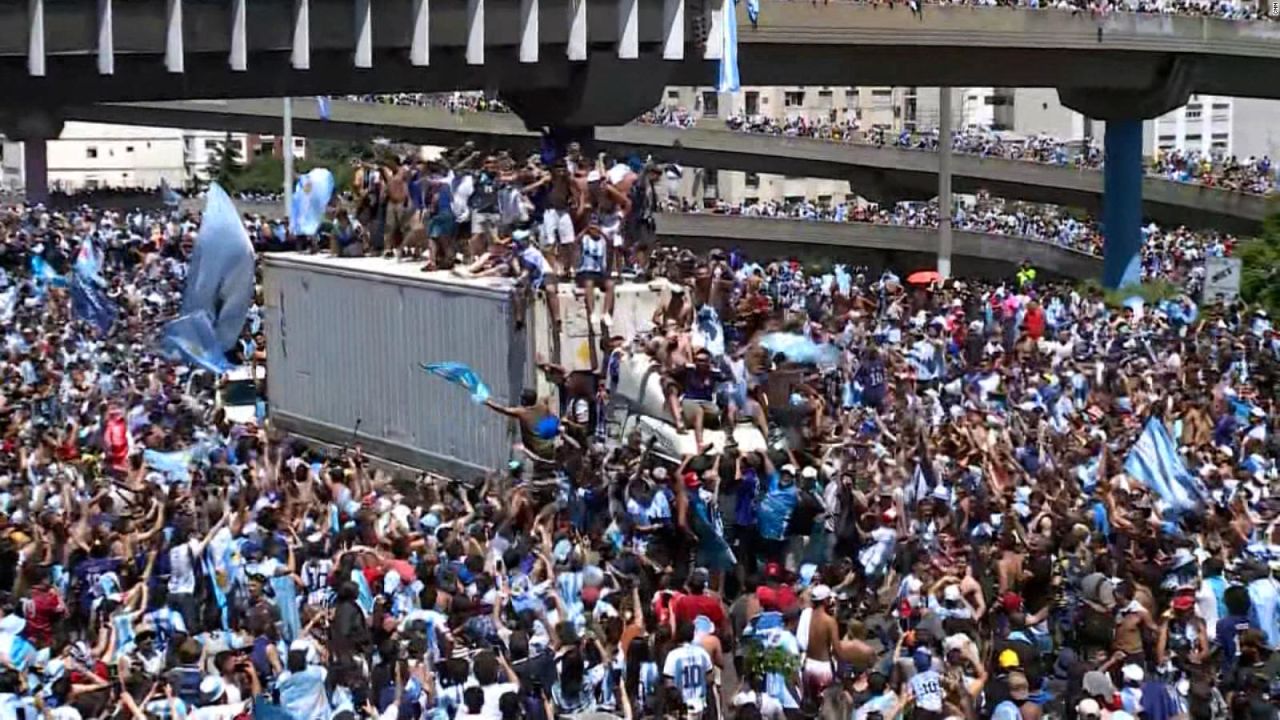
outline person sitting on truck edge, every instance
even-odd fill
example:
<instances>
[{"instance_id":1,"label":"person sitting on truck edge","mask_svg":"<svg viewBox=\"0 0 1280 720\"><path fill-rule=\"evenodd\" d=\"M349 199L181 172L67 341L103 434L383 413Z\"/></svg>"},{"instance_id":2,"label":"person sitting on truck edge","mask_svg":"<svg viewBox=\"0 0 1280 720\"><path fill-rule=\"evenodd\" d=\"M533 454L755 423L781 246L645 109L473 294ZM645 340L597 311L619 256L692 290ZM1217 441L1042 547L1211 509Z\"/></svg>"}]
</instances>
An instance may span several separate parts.
<instances>
[{"instance_id":1,"label":"person sitting on truck edge","mask_svg":"<svg viewBox=\"0 0 1280 720\"><path fill-rule=\"evenodd\" d=\"M676 369L671 375L672 383L668 384L667 393L668 407L672 414L678 432L684 433L689 422L693 425L696 445L700 451L703 447L703 430L707 419L718 421L721 411L715 400L716 386L724 380L722 372L713 366L711 353L703 347L694 352L694 361L692 365Z\"/></svg>"}]
</instances>

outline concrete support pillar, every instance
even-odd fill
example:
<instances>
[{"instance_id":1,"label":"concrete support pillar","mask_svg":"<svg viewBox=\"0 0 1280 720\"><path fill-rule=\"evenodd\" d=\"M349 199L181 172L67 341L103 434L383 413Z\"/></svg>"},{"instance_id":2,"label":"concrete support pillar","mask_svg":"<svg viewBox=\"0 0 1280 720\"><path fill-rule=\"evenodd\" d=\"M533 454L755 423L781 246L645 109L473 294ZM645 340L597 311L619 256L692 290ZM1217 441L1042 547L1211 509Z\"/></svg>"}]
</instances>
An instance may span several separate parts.
<instances>
[{"instance_id":1,"label":"concrete support pillar","mask_svg":"<svg viewBox=\"0 0 1280 720\"><path fill-rule=\"evenodd\" d=\"M953 243L952 228L952 88L942 86L939 90L939 162L938 185L939 223L938 237L937 272L944 278L951 277L951 259Z\"/></svg>"},{"instance_id":2,"label":"concrete support pillar","mask_svg":"<svg viewBox=\"0 0 1280 720\"><path fill-rule=\"evenodd\" d=\"M1103 285L1107 288L1117 288L1138 282L1140 278L1140 262L1142 210L1142 120L1107 120L1104 140L1105 154L1103 211L1104 257Z\"/></svg>"},{"instance_id":3,"label":"concrete support pillar","mask_svg":"<svg viewBox=\"0 0 1280 720\"><path fill-rule=\"evenodd\" d=\"M23 141L24 177L25 191L27 202L32 204L47 202L49 194L47 151L47 142L42 139L28 139Z\"/></svg>"}]
</instances>

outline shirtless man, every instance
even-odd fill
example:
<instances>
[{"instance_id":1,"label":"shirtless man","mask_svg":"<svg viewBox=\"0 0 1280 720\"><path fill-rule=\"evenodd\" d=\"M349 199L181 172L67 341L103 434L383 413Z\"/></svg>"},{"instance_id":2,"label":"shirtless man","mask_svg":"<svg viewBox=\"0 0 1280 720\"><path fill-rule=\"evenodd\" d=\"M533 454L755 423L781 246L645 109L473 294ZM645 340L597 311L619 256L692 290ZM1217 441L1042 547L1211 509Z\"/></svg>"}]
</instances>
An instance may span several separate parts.
<instances>
[{"instance_id":1,"label":"shirtless man","mask_svg":"<svg viewBox=\"0 0 1280 720\"><path fill-rule=\"evenodd\" d=\"M840 638L838 624L831 612L833 597L831 589L826 585L816 585L810 595L812 605L808 625L808 633L802 670L802 690L806 697L820 698L823 692L832 682L834 678L833 657L836 652Z\"/></svg>"},{"instance_id":2,"label":"shirtless man","mask_svg":"<svg viewBox=\"0 0 1280 720\"><path fill-rule=\"evenodd\" d=\"M411 231L413 210L409 194L409 167L393 159L390 165L381 168L381 172L387 191L387 202L385 219L384 234L387 249L386 256L394 256L397 260L402 258L402 246Z\"/></svg>"}]
</instances>

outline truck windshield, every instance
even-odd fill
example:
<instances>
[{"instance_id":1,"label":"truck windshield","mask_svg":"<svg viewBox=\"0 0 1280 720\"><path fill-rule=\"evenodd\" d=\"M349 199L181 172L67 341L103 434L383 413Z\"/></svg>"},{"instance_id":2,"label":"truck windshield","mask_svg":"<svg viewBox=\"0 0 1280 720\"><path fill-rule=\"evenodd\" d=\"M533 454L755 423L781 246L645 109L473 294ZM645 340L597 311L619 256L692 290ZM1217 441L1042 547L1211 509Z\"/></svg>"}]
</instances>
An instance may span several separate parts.
<instances>
[{"instance_id":1,"label":"truck windshield","mask_svg":"<svg viewBox=\"0 0 1280 720\"><path fill-rule=\"evenodd\" d=\"M254 381L247 379L227 383L222 390L223 404L229 406L235 406L254 405L258 399Z\"/></svg>"}]
</instances>

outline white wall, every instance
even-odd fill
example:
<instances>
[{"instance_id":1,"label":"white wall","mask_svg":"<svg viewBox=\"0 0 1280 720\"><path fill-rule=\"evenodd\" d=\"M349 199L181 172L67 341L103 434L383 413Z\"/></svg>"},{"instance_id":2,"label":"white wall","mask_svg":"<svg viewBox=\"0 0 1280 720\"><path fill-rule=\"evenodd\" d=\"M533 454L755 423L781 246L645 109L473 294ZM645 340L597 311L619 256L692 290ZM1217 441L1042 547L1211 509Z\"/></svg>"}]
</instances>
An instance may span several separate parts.
<instances>
[{"instance_id":1,"label":"white wall","mask_svg":"<svg viewBox=\"0 0 1280 720\"><path fill-rule=\"evenodd\" d=\"M185 178L184 148L181 130L176 129L77 122L67 122L59 139L48 143L48 169L50 186L73 190L95 187L132 187L155 188L164 180L175 186L181 186Z\"/></svg>"}]
</instances>

